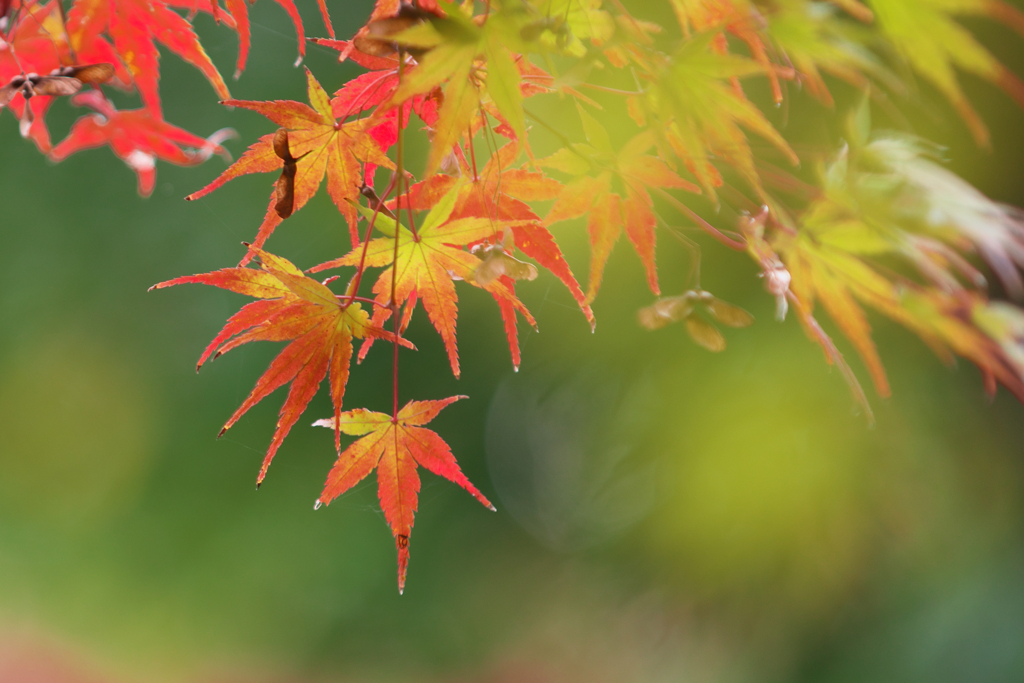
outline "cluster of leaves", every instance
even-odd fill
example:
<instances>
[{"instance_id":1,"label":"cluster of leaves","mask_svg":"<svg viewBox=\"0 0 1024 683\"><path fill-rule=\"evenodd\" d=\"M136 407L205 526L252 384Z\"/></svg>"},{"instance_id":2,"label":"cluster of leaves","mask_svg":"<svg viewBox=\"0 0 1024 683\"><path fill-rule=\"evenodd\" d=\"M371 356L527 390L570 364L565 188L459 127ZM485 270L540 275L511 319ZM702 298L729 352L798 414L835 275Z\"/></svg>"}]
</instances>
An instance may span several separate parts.
<instances>
[{"instance_id":1,"label":"cluster of leaves","mask_svg":"<svg viewBox=\"0 0 1024 683\"><path fill-rule=\"evenodd\" d=\"M57 162L80 150L107 145L137 174L139 194L148 197L155 185L155 163L158 158L179 165L198 165L215 153L228 156L219 144L233 133L226 129L204 139L164 121L159 90L159 44L201 71L221 99L230 98L227 85L203 48L191 24L191 18L201 10L238 33L239 45L236 80L244 69L251 41L246 0L226 0L226 9L215 0L75 0L66 8L61 0L0 0L0 85L9 85L26 76L57 73L62 69L106 64L112 72L104 81L121 90L139 93L141 108L119 112L96 84L91 90L81 91L83 83L62 92L21 92L6 102L0 97L0 108L9 108L21 121L21 135L32 140L41 152ZM76 121L64 140L53 146L44 118L55 96L72 95L72 104L93 110ZM300 58L304 54L305 42L302 22L293 0L276 0L290 15L298 30ZM334 36L327 10L320 0L328 32ZM190 10L186 19L176 9Z\"/></svg>"},{"instance_id":2,"label":"cluster of leaves","mask_svg":"<svg viewBox=\"0 0 1024 683\"><path fill-rule=\"evenodd\" d=\"M399 347L415 348L403 337L418 302L441 337L455 377L460 371L457 342L458 286L484 288L497 302L515 368L520 364L517 319L537 323L516 295L517 281L531 281L542 268L564 283L591 327L605 264L623 232L642 263L654 301L637 312L640 325L655 330L681 320L696 343L714 352L725 349L725 337L706 317L733 328L750 325L752 316L699 287L700 251L694 241L660 216L669 210L727 248L751 255L782 321L791 313L843 374L868 416L871 408L855 374L814 315L818 302L860 355L880 396L890 393L864 306L909 327L944 359L965 356L981 368L990 392L1001 382L1024 402L1024 311L1009 302L990 301L976 255L986 262L1011 298L1024 296L1024 221L1016 210L994 203L940 165L933 147L907 134L871 132L869 96L889 109L907 93L905 79L915 72L947 98L981 145L989 133L957 84L957 68L988 79L1024 105L1024 86L957 22L958 15L985 15L1022 30L1024 15L996 0L668 0L679 25L665 28L630 13L619 0L515 0L453 3L440 0L378 0L365 26L351 40L313 39L366 70L330 95L307 69L308 102L226 100L224 104L260 113L275 125L212 183L187 198L199 199L237 176L275 173L264 218L238 266L157 284L204 283L256 298L230 318L198 363L254 340L288 342L223 429L276 389L291 384L257 481L261 483L280 445L327 376L335 415L316 424L334 429L338 460L315 507L331 501L377 468L380 500L398 548L400 590L404 585L419 482L417 464L450 479L490 506L461 472L445 442L424 426L456 398L399 404ZM6 33L0 47L0 80L69 63L110 62L116 85L138 87L145 108L117 113L98 89L75 96L100 114L77 122L68 138L51 150L42 120L49 97L10 101L15 113L34 108L26 134L57 160L80 148L108 143L152 186L153 157L192 164L219 150L219 138L203 141L160 119L154 37L202 70L223 98L227 90L183 17L162 0L76 0L65 21L62 5L0 0ZM828 107L837 81L866 92L862 106L848 116L846 140L810 182L771 163L800 161L793 147L745 92L741 81L763 77L776 104L799 86ZM328 193L349 227L352 250L303 271L265 248L275 229L315 195L326 176ZM394 384L391 413L342 409L356 338L361 361L379 338L392 345ZM662 298L656 252L659 231L693 249L690 290ZM584 216L591 250L588 286L581 287L556 241L557 225ZM199 5L187 7L208 12L240 34L239 71L249 46L244 0ZM405 136L415 116L430 142L426 167L419 181L406 169ZM579 125L554 124L535 114L531 98L573 100ZM714 225L693 207L718 208L725 203L742 217L730 225ZM335 291L309 275L339 268L350 279L342 294ZM530 143L533 129L561 142L555 153L537 158ZM616 107L636 126L620 137L601 122ZM750 133L769 143L769 152L754 153ZM375 267L381 271L366 293L363 276ZM301 37L302 27L290 0L277 0L293 14ZM343 450L342 434L362 437Z\"/></svg>"}]
</instances>

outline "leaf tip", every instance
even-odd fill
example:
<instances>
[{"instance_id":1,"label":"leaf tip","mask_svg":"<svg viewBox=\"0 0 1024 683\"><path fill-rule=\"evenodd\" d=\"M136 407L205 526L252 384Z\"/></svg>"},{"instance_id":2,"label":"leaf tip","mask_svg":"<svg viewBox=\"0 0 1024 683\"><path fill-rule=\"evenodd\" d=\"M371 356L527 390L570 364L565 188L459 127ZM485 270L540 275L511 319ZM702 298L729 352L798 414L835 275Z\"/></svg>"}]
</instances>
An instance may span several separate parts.
<instances>
[{"instance_id":1,"label":"leaf tip","mask_svg":"<svg viewBox=\"0 0 1024 683\"><path fill-rule=\"evenodd\" d=\"M398 586L400 596L404 593L409 556L409 536L402 534L396 535L396 544L398 551Z\"/></svg>"}]
</instances>

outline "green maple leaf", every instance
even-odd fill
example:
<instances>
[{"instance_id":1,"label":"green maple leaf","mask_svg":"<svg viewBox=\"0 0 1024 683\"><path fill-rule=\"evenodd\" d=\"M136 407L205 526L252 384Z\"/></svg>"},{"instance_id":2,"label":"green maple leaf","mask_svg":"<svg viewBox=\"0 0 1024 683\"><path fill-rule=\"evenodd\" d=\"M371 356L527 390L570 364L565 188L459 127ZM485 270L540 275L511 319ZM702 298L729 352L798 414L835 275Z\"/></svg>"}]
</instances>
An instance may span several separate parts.
<instances>
[{"instance_id":1,"label":"green maple leaf","mask_svg":"<svg viewBox=\"0 0 1024 683\"><path fill-rule=\"evenodd\" d=\"M488 97L519 139L525 138L525 123L520 85L521 76L507 45L516 45L517 25L513 15L502 13L494 14L482 27L478 26L455 5L439 2L448 16L444 18L432 18L395 35L392 39L401 46L427 51L419 63L405 74L391 101L391 105L397 105L417 95L426 94L443 85L445 98L439 110L427 164L426 175L433 175L441 161L468 130L473 115Z\"/></svg>"},{"instance_id":2,"label":"green maple leaf","mask_svg":"<svg viewBox=\"0 0 1024 683\"><path fill-rule=\"evenodd\" d=\"M986 16L1020 26L1024 21L1024 15L1005 3L986 0L870 0L879 25L908 64L944 94L967 124L978 143L987 146L989 142L988 130L962 90L954 68L966 71L1000 86L1024 107L1024 84L952 17L957 15Z\"/></svg>"}]
</instances>

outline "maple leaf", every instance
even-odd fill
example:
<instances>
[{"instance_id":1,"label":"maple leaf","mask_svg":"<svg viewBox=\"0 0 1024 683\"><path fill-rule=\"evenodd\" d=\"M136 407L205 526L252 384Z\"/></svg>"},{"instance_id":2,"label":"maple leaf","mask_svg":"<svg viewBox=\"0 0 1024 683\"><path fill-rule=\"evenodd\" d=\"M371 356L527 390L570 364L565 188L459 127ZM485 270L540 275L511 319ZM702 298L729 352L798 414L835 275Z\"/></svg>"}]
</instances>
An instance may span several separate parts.
<instances>
[{"instance_id":1,"label":"maple leaf","mask_svg":"<svg viewBox=\"0 0 1024 683\"><path fill-rule=\"evenodd\" d=\"M989 16L1011 26L1024 26L1024 14L1005 3L980 0L872 0L871 4L881 28L889 40L910 66L939 90L952 104L967 125L978 144L986 146L990 143L988 130L962 91L954 66L998 85L1024 108L1024 84L965 29L952 18L956 15Z\"/></svg>"},{"instance_id":2,"label":"maple leaf","mask_svg":"<svg viewBox=\"0 0 1024 683\"><path fill-rule=\"evenodd\" d=\"M900 308L895 286L859 260L838 250L816 245L807 237L802 237L784 252L792 279L792 287L807 313L812 312L816 299L820 301L846 337L851 341L867 367L879 395L884 398L892 394L885 371L871 336L871 329L864 312L854 297L869 301L876 307L898 317Z\"/></svg>"},{"instance_id":3,"label":"maple leaf","mask_svg":"<svg viewBox=\"0 0 1024 683\"><path fill-rule=\"evenodd\" d=\"M181 166L198 165L215 153L230 159L230 155L221 147L220 142L236 133L231 129L223 129L204 139L158 119L147 109L119 111L97 90L77 94L72 99L72 104L93 108L97 114L78 118L67 137L53 148L47 157L58 163L77 151L106 145L138 175L138 195L148 197L154 190L156 178L156 158Z\"/></svg>"},{"instance_id":4,"label":"maple leaf","mask_svg":"<svg viewBox=\"0 0 1024 683\"><path fill-rule=\"evenodd\" d=\"M48 74L54 69L65 65L65 60L70 57L65 45L54 40L52 36L63 34L63 23L59 5L54 2L43 4L35 4L21 8L16 20L9 28L6 37L0 38L0 86L5 86L16 77L27 73ZM41 152L46 153L51 149L50 136L44 120L45 114L54 98L40 94L27 101L19 91L6 106L21 122L20 130L21 136L32 140Z\"/></svg>"},{"instance_id":5,"label":"maple leaf","mask_svg":"<svg viewBox=\"0 0 1024 683\"><path fill-rule=\"evenodd\" d=\"M1022 357L1021 317L1019 311L1004 304L990 304L978 293L961 290L950 292L904 284L898 288L859 259L833 250L815 251L802 240L801 250L790 261L794 286L801 301L819 297L829 314L855 346L868 366L880 395L888 395L889 387L872 341L864 312L857 305L855 298L913 331L948 364L952 364L954 352L974 362L984 374L988 393L994 393L998 381L1024 402L1024 365L1020 364Z\"/></svg>"},{"instance_id":6,"label":"maple leaf","mask_svg":"<svg viewBox=\"0 0 1024 683\"><path fill-rule=\"evenodd\" d=\"M765 225L770 213L764 206L760 214L741 218L739 228L746 240L749 254L761 268L766 288L778 301L778 320L784 319L788 304L792 303L799 321L807 336L821 347L827 363L836 366L849 387L854 399L864 410L869 423L874 424L873 413L863 389L843 355L812 314L812 308L790 289L790 284L795 280L773 247L764 237Z\"/></svg>"},{"instance_id":7,"label":"maple leaf","mask_svg":"<svg viewBox=\"0 0 1024 683\"><path fill-rule=\"evenodd\" d=\"M278 388L290 383L291 387L282 408L272 440L262 464L257 481L258 488L280 445L317 391L322 380L329 374L330 393L336 416L340 416L352 353L352 339L371 336L396 341L392 334L370 323L369 316L358 303L351 303L336 295L326 285L306 276L288 260L250 246L254 256L260 259L260 269L240 267L222 269L209 273L181 277L154 285L151 289L159 289L185 283L207 284L257 298L236 313L203 352L197 365L197 371L206 360L253 341L290 341L256 383L255 388L222 428L221 435L250 409ZM409 348L415 348L407 340L399 339L399 343ZM340 451L340 431L335 440Z\"/></svg>"},{"instance_id":8,"label":"maple leaf","mask_svg":"<svg viewBox=\"0 0 1024 683\"><path fill-rule=\"evenodd\" d=\"M715 31L711 44L713 50L720 54L727 54L729 50L726 36L721 30L727 31L744 42L754 60L766 67L766 73L769 78L775 103L780 103L783 99L778 76L770 66L765 41L767 23L754 6L746 0L672 0L672 6L684 34L689 36L692 30L698 32ZM738 78L734 76L730 79L737 92L742 93Z\"/></svg>"},{"instance_id":9,"label":"maple leaf","mask_svg":"<svg viewBox=\"0 0 1024 683\"><path fill-rule=\"evenodd\" d=\"M722 54L711 49L716 33L711 31L693 37L667 58L656 55L635 59L642 79L649 81L642 95L633 98L630 112L639 124L657 132L661 148L672 151L696 177L711 199L717 201L716 187L722 181L711 160L712 156L718 156L740 173L760 195L764 192L743 127L769 141L795 165L799 160L786 140L775 130L757 107L724 81L780 71L778 67L730 54Z\"/></svg>"},{"instance_id":10,"label":"maple leaf","mask_svg":"<svg viewBox=\"0 0 1024 683\"><path fill-rule=\"evenodd\" d=\"M360 161L393 169L394 165L383 153L368 131L373 124L372 119L360 119L346 123L335 121L330 97L308 69L306 69L310 106L294 101L255 102L230 99L223 104L257 111L287 131L291 153L297 160L294 182L294 211L301 209L316 192L326 175L328 193L348 223L355 245L359 242L355 229L357 213L353 203L358 199L361 185ZM198 200L232 179L251 173L281 172L284 162L274 151L274 134L267 134L255 143L228 169L206 187L188 196L187 200ZM276 210L277 195L272 191L266 215L254 241L253 246L260 249L283 219ZM240 264L245 265L251 256L251 251Z\"/></svg>"},{"instance_id":11,"label":"maple leaf","mask_svg":"<svg viewBox=\"0 0 1024 683\"><path fill-rule=\"evenodd\" d=\"M323 492L316 501L315 508L329 503L361 481L376 468L380 504L395 538L398 555L398 584L400 593L404 591L409 557L409 540L418 504L420 480L416 469L420 466L461 486L482 504L494 512L494 507L462 473L448 445L435 432L421 427L434 419L442 409L465 396L456 396L441 400L409 402L394 416L362 409L345 412L330 419L320 420L313 425L328 427L360 438L343 451L328 475Z\"/></svg>"},{"instance_id":12,"label":"maple leaf","mask_svg":"<svg viewBox=\"0 0 1024 683\"><path fill-rule=\"evenodd\" d=\"M881 63L879 59L863 46L874 38L866 27L852 25L838 16L838 12L824 5L801 2L786 2L770 15L770 32L773 44L787 56L797 71L796 77L804 84L810 94L828 106L833 106L834 101L822 75L822 71L841 79L862 90L868 89L873 79L882 83L893 92L902 94L907 90L897 77ZM866 21L871 19L871 12L854 0L844 8L853 15Z\"/></svg>"},{"instance_id":13,"label":"maple leaf","mask_svg":"<svg viewBox=\"0 0 1024 683\"><path fill-rule=\"evenodd\" d=\"M225 5L222 9L217 0L169 0L167 5L190 8L194 12L199 9L208 12L219 22L223 21L239 35L239 50L234 77L236 81L244 70L251 45L250 26L247 6L255 0L225 0ZM305 34L302 20L297 8L292 0L275 0L288 14L296 29L299 55L296 65L300 64L305 55ZM317 0L323 21L331 38L335 36L333 26L324 0Z\"/></svg>"},{"instance_id":14,"label":"maple leaf","mask_svg":"<svg viewBox=\"0 0 1024 683\"><path fill-rule=\"evenodd\" d=\"M951 171L933 161L935 151L918 139L902 135L879 134L857 152L860 165L875 169L873 173L860 172L856 197L866 204L865 212L877 213L879 207L891 207L882 222L901 223L907 232L923 232L962 250L969 250L971 244L986 261L1011 297L1018 299L1024 298L1024 282L1018 270L1024 268L1024 215L1020 210L993 201ZM899 200L871 192L873 179L884 178L899 189ZM979 275L970 275L971 268L945 254L945 258L952 261L977 284ZM935 272L927 266L936 254L930 254L928 258L915 259L915 263L924 267L926 276ZM927 248L918 240L918 248ZM904 249L904 253L913 255L913 251ZM836 164L844 163L841 155Z\"/></svg>"},{"instance_id":15,"label":"maple leaf","mask_svg":"<svg viewBox=\"0 0 1024 683\"><path fill-rule=\"evenodd\" d=\"M813 3L802 0L783 0L773 4L767 17L760 13L767 8L760 8L747 0L670 0L684 33L718 30L728 32L744 42L754 60L765 66L776 104L783 100L779 79L771 65L766 48L769 42L782 51L808 85L810 93L827 104L832 105L831 96L819 72L820 67L841 78L862 87L869 83L861 72L869 72L899 89L899 83L865 50L857 44L870 41L867 34L860 34L860 40L853 40L845 23L834 21L832 8L823 3ZM862 22L869 23L873 20L873 13L858 0L832 0L834 4ZM728 53L728 43L724 33L717 33L712 42L713 49L720 54ZM732 77L733 88L742 93L737 77Z\"/></svg>"},{"instance_id":16,"label":"maple leaf","mask_svg":"<svg viewBox=\"0 0 1024 683\"><path fill-rule=\"evenodd\" d=\"M449 220L461 189L457 184L433 208L414 232L380 214L376 218L376 225L384 231L391 231L391 236L370 240L366 245L358 247L344 257L315 266L310 272L316 272L340 266L357 266L382 267L397 263L397 266L384 269L373 287L377 302L382 306L390 306L392 302L392 279L394 283L395 306L421 300L431 322L443 339L453 373L457 378L460 374L456 335L457 308L458 300L453 279L468 280L481 262L479 258L461 247L495 235L502 226L486 218L472 217ZM500 277L483 288L497 298L504 299L535 328L537 322ZM386 320L391 311L381 311L375 314L375 320ZM395 257L395 228L398 234L397 261ZM407 307L407 315L411 315L411 307Z\"/></svg>"},{"instance_id":17,"label":"maple leaf","mask_svg":"<svg viewBox=\"0 0 1024 683\"><path fill-rule=\"evenodd\" d=\"M998 381L1020 396L1024 383L1017 357L1016 319L987 304L982 294L966 290L961 278L974 287L985 288L985 277L955 250L976 249L988 260L1010 293L1021 294L1021 279L1017 269L1024 266L1024 220L1014 212L989 200L961 179L928 159L925 146L917 139L895 134L870 134L870 112L866 98L847 123L852 147L845 147L822 172L822 190L801 215L799 232L780 232L762 251L776 249L788 265L786 286L792 285L792 296L803 318L808 317L818 300L864 359L879 394L886 397L890 390L862 304L911 329L945 361L952 362L954 352L974 361L986 375L986 386L993 392ZM931 286L883 276L869 261L882 256L900 258L915 266Z\"/></svg>"},{"instance_id":18,"label":"maple leaf","mask_svg":"<svg viewBox=\"0 0 1024 683\"><path fill-rule=\"evenodd\" d=\"M517 246L522 252L558 277L567 287L593 328L595 321L593 312L553 236L526 202L551 200L557 198L563 189L562 183L539 172L511 168L519 153L519 144L513 140L498 150L475 177L470 174L471 182L461 182L456 176L438 174L412 186L409 193L390 203L391 207L399 206L422 210L431 208L457 184L462 183L451 218L481 217L508 224Z\"/></svg>"},{"instance_id":19,"label":"maple leaf","mask_svg":"<svg viewBox=\"0 0 1024 683\"><path fill-rule=\"evenodd\" d=\"M439 2L447 16L443 18L433 17L392 37L395 42L405 47L427 51L416 67L405 74L393 97L392 104L399 104L415 96L428 93L444 84L444 98L438 113L427 163L426 175L432 175L445 157L467 131L474 114L487 95L518 138L525 137L525 121L522 105L521 75L507 46L518 34L518 25L510 22L510 14L502 13L490 18L482 27L478 26L457 7L449 3ZM478 64L481 53L485 60Z\"/></svg>"},{"instance_id":20,"label":"maple leaf","mask_svg":"<svg viewBox=\"0 0 1024 683\"><path fill-rule=\"evenodd\" d=\"M574 143L537 163L578 177L566 185L545 219L546 225L588 214L588 231L591 247L591 261L586 301L590 302L596 297L607 261L616 242L624 229L645 268L649 287L656 296L660 294L655 261L656 217L648 188L677 188L699 193L700 188L681 178L663 160L645 153L655 144L655 135L649 131L639 132L616 153L605 129L577 103L578 109L589 144ZM612 192L613 178L622 186L624 196ZM596 170L597 176L587 174Z\"/></svg>"},{"instance_id":21,"label":"maple leaf","mask_svg":"<svg viewBox=\"0 0 1024 683\"><path fill-rule=\"evenodd\" d=\"M157 117L161 117L161 105L158 87L159 75L159 59L158 42L201 71L222 99L230 97L227 87L218 71L202 47L189 22L160 0L76 0L68 12L67 35L72 44L88 45L94 43L105 32L112 40L114 50L127 67L144 103Z\"/></svg>"},{"instance_id":22,"label":"maple leaf","mask_svg":"<svg viewBox=\"0 0 1024 683\"><path fill-rule=\"evenodd\" d=\"M398 142L398 107L389 107L386 103L390 102L399 84L399 63L397 58L367 55L356 49L350 41L312 39L315 43L338 50L340 59L350 59L370 71L349 81L335 93L331 101L334 116L341 121L371 109L376 109L373 116L374 122L368 130L368 135L376 141L382 152L385 152ZM429 127L435 125L437 120L437 100L441 91L436 90L424 95L418 95L403 104L403 120L409 122L411 112L415 112ZM364 167L365 183L372 186L376 164L368 163Z\"/></svg>"},{"instance_id":23,"label":"maple leaf","mask_svg":"<svg viewBox=\"0 0 1024 683\"><path fill-rule=\"evenodd\" d=\"M583 40L589 41L593 45L602 45L611 40L615 32L615 22L610 13L601 9L602 0L540 0L530 3L536 10L536 14L543 18L542 22L536 20L519 29L528 31L543 27L548 35L541 34L537 37L547 41L549 45L560 46L560 51L571 56L582 57L588 52Z\"/></svg>"}]
</instances>

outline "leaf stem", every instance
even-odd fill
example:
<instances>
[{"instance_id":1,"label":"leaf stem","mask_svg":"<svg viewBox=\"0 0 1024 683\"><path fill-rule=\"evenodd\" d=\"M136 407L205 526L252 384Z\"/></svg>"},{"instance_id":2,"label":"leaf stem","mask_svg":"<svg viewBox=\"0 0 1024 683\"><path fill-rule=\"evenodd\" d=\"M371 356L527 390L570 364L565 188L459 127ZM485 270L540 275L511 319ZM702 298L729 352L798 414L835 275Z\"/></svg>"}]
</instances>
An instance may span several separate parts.
<instances>
[{"instance_id":1,"label":"leaf stem","mask_svg":"<svg viewBox=\"0 0 1024 683\"><path fill-rule=\"evenodd\" d=\"M645 93L638 91L628 91L590 83L584 83L579 83L579 87L585 87L596 90L624 96L639 96Z\"/></svg>"},{"instance_id":2,"label":"leaf stem","mask_svg":"<svg viewBox=\"0 0 1024 683\"><path fill-rule=\"evenodd\" d=\"M398 262L400 239L400 223L396 220L392 269L390 303L393 320L393 400L392 423L397 425L398 420L399 366L399 352L400 316L397 301ZM400 216L400 200L403 190L403 186L407 184L405 180L404 161L404 106L400 104L398 108L398 135L396 157L397 184L396 191L398 215ZM404 55L400 51L399 56L399 86L400 88L404 71ZM409 217L412 218L412 208L409 201L410 197L406 186L406 201ZM398 436L396 428L395 434L397 454Z\"/></svg>"},{"instance_id":3,"label":"leaf stem","mask_svg":"<svg viewBox=\"0 0 1024 683\"><path fill-rule=\"evenodd\" d=\"M523 107L523 112L549 131L557 137L562 142L565 147L582 158L587 158L581 153L575 149L574 145L570 139L545 121L530 111Z\"/></svg>"},{"instance_id":4,"label":"leaf stem","mask_svg":"<svg viewBox=\"0 0 1024 683\"><path fill-rule=\"evenodd\" d=\"M369 221L363 242L363 247L358 268L355 276L354 283L350 288L352 293L349 297L349 303L356 300L355 294L358 292L362 277L365 270L365 262L371 235L377 217L383 205L383 200L376 204L371 220ZM384 193L385 198L389 195L396 183L398 177L396 173L392 178ZM398 224L396 220L396 232L397 234Z\"/></svg>"},{"instance_id":5,"label":"leaf stem","mask_svg":"<svg viewBox=\"0 0 1024 683\"><path fill-rule=\"evenodd\" d=\"M719 242L725 246L738 251L746 251L747 247L746 243L735 240L729 237L706 221L695 212L663 189L655 186L650 186L650 189L655 191L678 210L683 213L698 226Z\"/></svg>"},{"instance_id":6,"label":"leaf stem","mask_svg":"<svg viewBox=\"0 0 1024 683\"><path fill-rule=\"evenodd\" d=\"M382 304L374 299L364 297L344 295L335 295L340 300L345 300L345 306L349 305L353 302L358 302L380 307L389 309L390 305Z\"/></svg>"},{"instance_id":7,"label":"leaf stem","mask_svg":"<svg viewBox=\"0 0 1024 683\"><path fill-rule=\"evenodd\" d=\"M472 126L470 126L467 133L469 140L469 153L471 161L473 173L473 181L477 182L479 179L476 162L474 142L473 137Z\"/></svg>"},{"instance_id":8,"label":"leaf stem","mask_svg":"<svg viewBox=\"0 0 1024 683\"><path fill-rule=\"evenodd\" d=\"M700 271L702 256L700 245L695 241L687 237L674 227L666 222L663 217L656 213L658 219L662 226L682 244L687 250L691 257L691 270L688 288L693 289L700 289Z\"/></svg>"}]
</instances>

